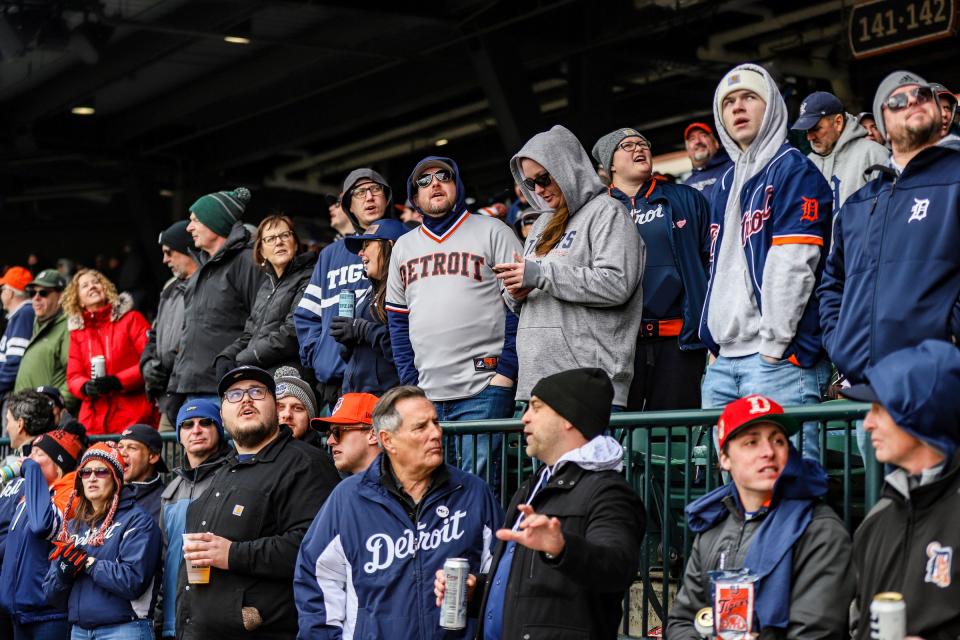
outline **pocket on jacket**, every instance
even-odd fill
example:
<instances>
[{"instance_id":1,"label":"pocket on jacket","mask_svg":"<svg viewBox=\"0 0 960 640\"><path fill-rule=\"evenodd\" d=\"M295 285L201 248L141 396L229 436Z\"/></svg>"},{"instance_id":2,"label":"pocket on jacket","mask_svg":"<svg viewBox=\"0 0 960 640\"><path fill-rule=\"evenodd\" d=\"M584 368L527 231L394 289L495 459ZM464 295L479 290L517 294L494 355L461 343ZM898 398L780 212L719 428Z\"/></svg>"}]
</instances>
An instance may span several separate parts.
<instances>
[{"instance_id":1,"label":"pocket on jacket","mask_svg":"<svg viewBox=\"0 0 960 640\"><path fill-rule=\"evenodd\" d=\"M543 371L547 374L570 369L581 367L574 352L570 347L560 327L529 327L524 329L525 337L521 340L519 333L517 341L520 361L526 361L531 364L534 370Z\"/></svg>"},{"instance_id":2,"label":"pocket on jacket","mask_svg":"<svg viewBox=\"0 0 960 640\"><path fill-rule=\"evenodd\" d=\"M565 626L543 625L522 625L522 637L526 640L589 640L590 636L590 632L585 629L576 629Z\"/></svg>"},{"instance_id":3,"label":"pocket on jacket","mask_svg":"<svg viewBox=\"0 0 960 640\"><path fill-rule=\"evenodd\" d=\"M222 537L232 540L250 540L261 537L268 503L270 503L268 495L263 492L244 487L233 487L222 499L215 521L207 521L199 527L199 531L210 531ZM218 499L215 495L210 497Z\"/></svg>"}]
</instances>

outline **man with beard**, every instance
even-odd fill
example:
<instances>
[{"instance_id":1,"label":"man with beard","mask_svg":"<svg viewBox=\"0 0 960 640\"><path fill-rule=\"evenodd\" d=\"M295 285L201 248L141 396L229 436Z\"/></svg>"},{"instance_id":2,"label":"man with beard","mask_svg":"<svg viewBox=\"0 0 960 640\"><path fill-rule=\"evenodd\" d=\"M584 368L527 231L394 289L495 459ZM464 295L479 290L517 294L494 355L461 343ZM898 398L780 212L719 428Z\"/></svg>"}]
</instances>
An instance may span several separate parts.
<instances>
[{"instance_id":1,"label":"man with beard","mask_svg":"<svg viewBox=\"0 0 960 640\"><path fill-rule=\"evenodd\" d=\"M298 631L292 584L299 546L315 515L340 479L330 460L317 449L294 439L288 427L279 425L273 376L254 366L241 366L226 374L219 384L222 420L236 447L212 479L204 494L187 508L186 531L192 534L184 543L184 562L211 567L209 585L187 585L186 567L182 564L178 581L176 630L178 638L294 638Z\"/></svg>"},{"instance_id":2,"label":"man with beard","mask_svg":"<svg viewBox=\"0 0 960 640\"><path fill-rule=\"evenodd\" d=\"M709 202L715 182L731 167L732 162L728 153L718 142L710 126L702 122L695 122L688 125L684 132L685 148L693 166L693 172L681 183L700 191Z\"/></svg>"},{"instance_id":3,"label":"man with beard","mask_svg":"<svg viewBox=\"0 0 960 640\"><path fill-rule=\"evenodd\" d=\"M879 127L893 147L889 164L881 168L879 176L849 198L835 221L833 244L818 292L824 346L841 373L853 384L863 383L866 370L888 354L932 338L949 341L960 333L956 304L960 290L960 216L960 188L960 153L938 145L943 119L932 88L924 79L908 71L895 71L880 83L873 105Z\"/></svg>"},{"instance_id":4,"label":"man with beard","mask_svg":"<svg viewBox=\"0 0 960 640\"><path fill-rule=\"evenodd\" d=\"M876 120L873 114L869 112L861 112L857 117L858 122L867 132L867 137L871 140L881 145L886 145L886 140L880 132L877 126Z\"/></svg>"},{"instance_id":5,"label":"man with beard","mask_svg":"<svg viewBox=\"0 0 960 640\"><path fill-rule=\"evenodd\" d=\"M457 166L453 159L431 156L419 161L408 179L408 198L424 216L422 226L398 239L391 254L386 301L393 354L402 385L419 385L436 405L441 422L512 417L518 366L516 351L517 317L507 309L501 297L501 288L492 267L497 264L514 262L522 247L510 227L495 219L470 213L465 206L466 195ZM461 441L462 469L489 476L490 483L497 483L496 464L500 459L499 436L493 438L490 470L486 463L489 434ZM474 443L478 449L474 467Z\"/></svg>"}]
</instances>

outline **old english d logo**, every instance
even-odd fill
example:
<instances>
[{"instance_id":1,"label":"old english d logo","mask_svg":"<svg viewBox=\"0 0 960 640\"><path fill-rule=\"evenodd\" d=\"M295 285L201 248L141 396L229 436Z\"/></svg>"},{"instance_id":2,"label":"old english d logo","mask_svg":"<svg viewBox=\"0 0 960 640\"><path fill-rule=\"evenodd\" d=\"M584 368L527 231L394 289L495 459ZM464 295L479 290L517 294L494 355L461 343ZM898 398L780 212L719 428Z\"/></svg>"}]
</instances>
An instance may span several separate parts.
<instances>
[{"instance_id":1,"label":"old english d logo","mask_svg":"<svg viewBox=\"0 0 960 640\"><path fill-rule=\"evenodd\" d=\"M815 198L801 197L802 201L801 208L801 220L811 222L815 222L818 220L819 204Z\"/></svg>"},{"instance_id":2,"label":"old english d logo","mask_svg":"<svg viewBox=\"0 0 960 640\"><path fill-rule=\"evenodd\" d=\"M952 557L953 553L952 547L947 547L941 546L939 542L933 541L927 546L926 551L928 558L924 581L935 585L941 588L946 588L950 586L951 582Z\"/></svg>"}]
</instances>

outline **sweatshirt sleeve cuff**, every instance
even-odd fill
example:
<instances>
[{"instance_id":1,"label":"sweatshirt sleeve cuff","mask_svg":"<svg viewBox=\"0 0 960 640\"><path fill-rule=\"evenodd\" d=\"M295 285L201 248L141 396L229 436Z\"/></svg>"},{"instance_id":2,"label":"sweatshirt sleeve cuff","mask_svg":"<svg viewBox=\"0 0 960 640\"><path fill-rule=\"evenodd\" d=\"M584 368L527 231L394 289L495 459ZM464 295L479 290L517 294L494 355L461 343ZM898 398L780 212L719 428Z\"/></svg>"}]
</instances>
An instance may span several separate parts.
<instances>
[{"instance_id":1,"label":"sweatshirt sleeve cuff","mask_svg":"<svg viewBox=\"0 0 960 640\"><path fill-rule=\"evenodd\" d=\"M784 354L789 346L790 342L783 343L769 340L762 340L760 346L760 354L764 356L775 358L779 360L782 359Z\"/></svg>"},{"instance_id":2,"label":"sweatshirt sleeve cuff","mask_svg":"<svg viewBox=\"0 0 960 640\"><path fill-rule=\"evenodd\" d=\"M537 283L538 283L541 276L541 268L539 263L531 260L525 260L524 269L524 274L521 287L530 289L539 288Z\"/></svg>"}]
</instances>

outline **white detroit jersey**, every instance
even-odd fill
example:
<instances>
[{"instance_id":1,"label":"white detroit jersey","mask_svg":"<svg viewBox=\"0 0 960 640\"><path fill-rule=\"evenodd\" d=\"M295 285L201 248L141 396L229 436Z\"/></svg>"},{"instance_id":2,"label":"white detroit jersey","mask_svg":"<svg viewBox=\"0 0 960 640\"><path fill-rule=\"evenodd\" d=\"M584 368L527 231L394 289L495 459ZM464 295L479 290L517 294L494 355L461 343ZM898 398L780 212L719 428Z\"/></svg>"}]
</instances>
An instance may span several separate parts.
<instances>
[{"instance_id":1,"label":"white detroit jersey","mask_svg":"<svg viewBox=\"0 0 960 640\"><path fill-rule=\"evenodd\" d=\"M496 372L496 365L504 344L506 308L501 297L502 288L493 271L494 264L512 262L514 253L520 253L522 248L512 229L499 220L465 212L443 236L437 236L423 226L399 238L392 252L385 307L389 312L408 314L410 338L420 385L430 400L437 401L467 398L482 391Z\"/></svg>"}]
</instances>

